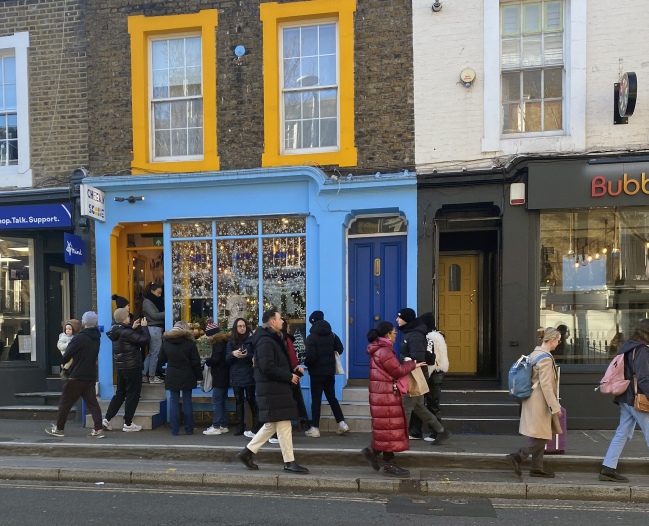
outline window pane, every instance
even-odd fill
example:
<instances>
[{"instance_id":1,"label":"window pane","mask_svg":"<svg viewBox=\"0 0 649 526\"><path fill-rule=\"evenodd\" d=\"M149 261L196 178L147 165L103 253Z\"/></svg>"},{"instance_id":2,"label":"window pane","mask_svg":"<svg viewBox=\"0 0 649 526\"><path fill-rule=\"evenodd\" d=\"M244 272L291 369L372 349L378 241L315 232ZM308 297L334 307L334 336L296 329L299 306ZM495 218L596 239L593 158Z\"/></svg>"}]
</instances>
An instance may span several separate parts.
<instances>
[{"instance_id":1,"label":"window pane","mask_svg":"<svg viewBox=\"0 0 649 526\"><path fill-rule=\"evenodd\" d=\"M202 63L201 56L201 37L192 37L185 39L186 45L186 65L189 67L197 67L200 69Z\"/></svg>"},{"instance_id":2,"label":"window pane","mask_svg":"<svg viewBox=\"0 0 649 526\"><path fill-rule=\"evenodd\" d=\"M542 87L541 83L542 75L541 70L536 70L532 71L523 71L523 98L529 100L536 100L541 99Z\"/></svg>"},{"instance_id":3,"label":"window pane","mask_svg":"<svg viewBox=\"0 0 649 526\"><path fill-rule=\"evenodd\" d=\"M525 67L542 65L541 37L527 37L523 39L523 58L522 63Z\"/></svg>"},{"instance_id":4,"label":"window pane","mask_svg":"<svg viewBox=\"0 0 649 526\"><path fill-rule=\"evenodd\" d=\"M518 102L513 104L503 104L503 133L516 133L521 131L520 106Z\"/></svg>"},{"instance_id":5,"label":"window pane","mask_svg":"<svg viewBox=\"0 0 649 526\"><path fill-rule=\"evenodd\" d=\"M516 35L520 34L520 6L504 6L502 9L502 35Z\"/></svg>"},{"instance_id":6,"label":"window pane","mask_svg":"<svg viewBox=\"0 0 649 526\"><path fill-rule=\"evenodd\" d=\"M299 59L291 58L293 59L284 59L284 88L292 88L299 87L297 80L300 75L300 64Z\"/></svg>"},{"instance_id":7,"label":"window pane","mask_svg":"<svg viewBox=\"0 0 649 526\"><path fill-rule=\"evenodd\" d=\"M5 110L16 110L17 108L16 89L16 85L5 85L4 96L5 94Z\"/></svg>"},{"instance_id":8,"label":"window pane","mask_svg":"<svg viewBox=\"0 0 649 526\"><path fill-rule=\"evenodd\" d=\"M538 102L524 102L524 131L528 132L535 131L542 131L541 122L541 109L542 103L537 101Z\"/></svg>"},{"instance_id":9,"label":"window pane","mask_svg":"<svg viewBox=\"0 0 649 526\"><path fill-rule=\"evenodd\" d=\"M202 88L201 67L188 67L186 71L186 96L198 96L202 94Z\"/></svg>"},{"instance_id":10,"label":"window pane","mask_svg":"<svg viewBox=\"0 0 649 526\"><path fill-rule=\"evenodd\" d=\"M171 128L186 128L188 119L187 112L188 103L184 101L170 103L171 115Z\"/></svg>"},{"instance_id":11,"label":"window pane","mask_svg":"<svg viewBox=\"0 0 649 526\"><path fill-rule=\"evenodd\" d=\"M249 235L257 235L258 231L258 220L235 220L231 221L217 221L217 236L226 236Z\"/></svg>"},{"instance_id":12,"label":"window pane","mask_svg":"<svg viewBox=\"0 0 649 526\"><path fill-rule=\"evenodd\" d=\"M320 26L320 31L319 35L320 39L319 44L319 51L320 55L327 54L336 54L336 28L335 24L328 24Z\"/></svg>"},{"instance_id":13,"label":"window pane","mask_svg":"<svg viewBox=\"0 0 649 526\"><path fill-rule=\"evenodd\" d=\"M305 120L302 124L303 133L302 140L303 141L302 146L304 148L315 148L319 146L319 135L318 120Z\"/></svg>"},{"instance_id":14,"label":"window pane","mask_svg":"<svg viewBox=\"0 0 649 526\"><path fill-rule=\"evenodd\" d=\"M559 130L563 129L562 122L562 101L549 101L544 103L544 131Z\"/></svg>"},{"instance_id":15,"label":"window pane","mask_svg":"<svg viewBox=\"0 0 649 526\"><path fill-rule=\"evenodd\" d=\"M185 52L184 39L170 39L169 42L168 61L169 59L169 68L184 68L185 64Z\"/></svg>"},{"instance_id":16,"label":"window pane","mask_svg":"<svg viewBox=\"0 0 649 526\"><path fill-rule=\"evenodd\" d=\"M168 61L168 41L152 41L152 70L158 70L162 69L166 70L169 66Z\"/></svg>"},{"instance_id":17,"label":"window pane","mask_svg":"<svg viewBox=\"0 0 649 526\"><path fill-rule=\"evenodd\" d=\"M545 31L553 31L562 30L562 2L545 2Z\"/></svg>"},{"instance_id":18,"label":"window pane","mask_svg":"<svg viewBox=\"0 0 649 526\"><path fill-rule=\"evenodd\" d=\"M306 279L305 241L302 236L295 238L271 238L262 240L263 248L263 311L273 306L280 310L286 319L301 319L305 317Z\"/></svg>"},{"instance_id":19,"label":"window pane","mask_svg":"<svg viewBox=\"0 0 649 526\"><path fill-rule=\"evenodd\" d=\"M520 72L515 72L511 73L502 73L502 101L519 101L521 97L520 96Z\"/></svg>"},{"instance_id":20,"label":"window pane","mask_svg":"<svg viewBox=\"0 0 649 526\"><path fill-rule=\"evenodd\" d=\"M502 42L502 68L504 69L521 67L521 53L520 48L521 44L520 39L504 39Z\"/></svg>"},{"instance_id":21,"label":"window pane","mask_svg":"<svg viewBox=\"0 0 649 526\"><path fill-rule=\"evenodd\" d=\"M202 100L192 100L188 102L188 127L201 128L202 130L203 122L203 113Z\"/></svg>"},{"instance_id":22,"label":"window pane","mask_svg":"<svg viewBox=\"0 0 649 526\"><path fill-rule=\"evenodd\" d=\"M546 65L563 64L563 32L558 34L552 34L544 36L544 60Z\"/></svg>"},{"instance_id":23,"label":"window pane","mask_svg":"<svg viewBox=\"0 0 649 526\"><path fill-rule=\"evenodd\" d=\"M319 60L319 85L337 85L337 61L335 55L329 55L327 56L321 56Z\"/></svg>"},{"instance_id":24,"label":"window pane","mask_svg":"<svg viewBox=\"0 0 649 526\"><path fill-rule=\"evenodd\" d=\"M203 132L202 128L195 129L188 129L188 155L202 155L203 151Z\"/></svg>"},{"instance_id":25,"label":"window pane","mask_svg":"<svg viewBox=\"0 0 649 526\"><path fill-rule=\"evenodd\" d=\"M305 87L317 85L319 84L318 71L318 57L312 57L310 58L303 58L301 64L301 77L297 80L303 79L297 84L300 86L304 86Z\"/></svg>"},{"instance_id":26,"label":"window pane","mask_svg":"<svg viewBox=\"0 0 649 526\"><path fill-rule=\"evenodd\" d=\"M280 234L306 233L306 223L305 218L300 217L298 218L284 218L268 219L262 220L262 234Z\"/></svg>"},{"instance_id":27,"label":"window pane","mask_svg":"<svg viewBox=\"0 0 649 526\"><path fill-rule=\"evenodd\" d=\"M172 156L183 156L187 155L187 129L173 129L172 132Z\"/></svg>"},{"instance_id":28,"label":"window pane","mask_svg":"<svg viewBox=\"0 0 649 526\"><path fill-rule=\"evenodd\" d=\"M159 71L153 71L153 98L156 99L161 98L165 98L169 97L169 79L168 70L163 70Z\"/></svg>"},{"instance_id":29,"label":"window pane","mask_svg":"<svg viewBox=\"0 0 649 526\"><path fill-rule=\"evenodd\" d=\"M528 34L531 33L536 33L541 31L541 4L524 4L524 33Z\"/></svg>"},{"instance_id":30,"label":"window pane","mask_svg":"<svg viewBox=\"0 0 649 526\"><path fill-rule=\"evenodd\" d=\"M448 290L450 292L457 292L461 291L461 267L456 264L452 264L449 266L448 273L449 277Z\"/></svg>"},{"instance_id":31,"label":"window pane","mask_svg":"<svg viewBox=\"0 0 649 526\"><path fill-rule=\"evenodd\" d=\"M11 84L16 85L16 64L15 57L5 57L3 63L4 61L4 84Z\"/></svg>"},{"instance_id":32,"label":"window pane","mask_svg":"<svg viewBox=\"0 0 649 526\"><path fill-rule=\"evenodd\" d=\"M185 87L185 68L173 68L169 70L169 81L170 87L169 89L171 97L181 97L186 96Z\"/></svg>"},{"instance_id":33,"label":"window pane","mask_svg":"<svg viewBox=\"0 0 649 526\"><path fill-rule=\"evenodd\" d=\"M320 124L320 147L332 147L337 145L337 119L321 119Z\"/></svg>"},{"instance_id":34,"label":"window pane","mask_svg":"<svg viewBox=\"0 0 649 526\"><path fill-rule=\"evenodd\" d=\"M1 89L2 84L0 82L0 110L2 110L6 109L4 104L4 91L5 90Z\"/></svg>"},{"instance_id":35,"label":"window pane","mask_svg":"<svg viewBox=\"0 0 649 526\"><path fill-rule=\"evenodd\" d=\"M337 117L337 90L323 90L319 92L320 104L320 115L322 118L327 117Z\"/></svg>"},{"instance_id":36,"label":"window pane","mask_svg":"<svg viewBox=\"0 0 649 526\"><path fill-rule=\"evenodd\" d=\"M563 69L546 69L544 72L544 98L562 98L562 87Z\"/></svg>"},{"instance_id":37,"label":"window pane","mask_svg":"<svg viewBox=\"0 0 649 526\"><path fill-rule=\"evenodd\" d=\"M301 33L301 57L314 56L318 54L318 26L312 26L310 27L303 27Z\"/></svg>"},{"instance_id":38,"label":"window pane","mask_svg":"<svg viewBox=\"0 0 649 526\"><path fill-rule=\"evenodd\" d=\"M192 237L210 237L212 234L212 226L211 222L200 222L171 223L171 237L175 238Z\"/></svg>"},{"instance_id":39,"label":"window pane","mask_svg":"<svg viewBox=\"0 0 649 526\"><path fill-rule=\"evenodd\" d=\"M154 128L157 130L166 129L170 128L170 103L155 103L154 106Z\"/></svg>"},{"instance_id":40,"label":"window pane","mask_svg":"<svg viewBox=\"0 0 649 526\"><path fill-rule=\"evenodd\" d=\"M301 95L298 93L293 92L284 94L284 103L285 119L290 120L299 119L301 116Z\"/></svg>"},{"instance_id":41,"label":"window pane","mask_svg":"<svg viewBox=\"0 0 649 526\"><path fill-rule=\"evenodd\" d=\"M173 320L182 320L188 322L197 317L204 318L213 315L213 282L212 241L206 240L204 241L179 241L171 243L172 276L171 274Z\"/></svg>"},{"instance_id":42,"label":"window pane","mask_svg":"<svg viewBox=\"0 0 649 526\"><path fill-rule=\"evenodd\" d=\"M17 114L10 114L7 116L8 128L8 139L14 139L18 137L17 122Z\"/></svg>"},{"instance_id":43,"label":"window pane","mask_svg":"<svg viewBox=\"0 0 649 526\"><path fill-rule=\"evenodd\" d=\"M18 140L10 140L8 143L8 165L18 165Z\"/></svg>"},{"instance_id":44,"label":"window pane","mask_svg":"<svg viewBox=\"0 0 649 526\"><path fill-rule=\"evenodd\" d=\"M154 157L171 157L171 133L168 129L163 131L156 131L155 136Z\"/></svg>"}]
</instances>

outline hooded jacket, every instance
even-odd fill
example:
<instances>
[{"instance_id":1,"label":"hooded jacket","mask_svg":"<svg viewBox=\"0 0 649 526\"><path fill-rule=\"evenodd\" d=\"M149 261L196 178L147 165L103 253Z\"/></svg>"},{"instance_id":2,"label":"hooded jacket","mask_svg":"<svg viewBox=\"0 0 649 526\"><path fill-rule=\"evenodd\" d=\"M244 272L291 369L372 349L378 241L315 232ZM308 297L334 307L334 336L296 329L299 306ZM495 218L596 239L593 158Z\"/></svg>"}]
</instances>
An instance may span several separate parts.
<instances>
[{"instance_id":1,"label":"hooded jacket","mask_svg":"<svg viewBox=\"0 0 649 526\"><path fill-rule=\"evenodd\" d=\"M649 396L649 347L643 343L629 340L620 347L617 354L625 354L625 379L631 380L627 390L624 394L616 396L614 402L618 404L623 403L633 407L635 398L634 373L637 378L638 388L638 392ZM635 348L635 358L632 352Z\"/></svg>"},{"instance_id":2,"label":"hooded jacket","mask_svg":"<svg viewBox=\"0 0 649 526\"><path fill-rule=\"evenodd\" d=\"M231 335L230 333L220 332L209 338L212 345L212 354L207 359L205 363L210 369L213 381L213 387L218 388L228 388L230 385L230 367L226 360L226 352L227 342Z\"/></svg>"},{"instance_id":3,"label":"hooded jacket","mask_svg":"<svg viewBox=\"0 0 649 526\"><path fill-rule=\"evenodd\" d=\"M66 350L61 359L61 364L64 365L73 358L73 363L70 369L69 376L69 380L76 380L92 382L97 382L97 362L99 351L101 335L97 327L86 327L79 332L69 343Z\"/></svg>"},{"instance_id":4,"label":"hooded jacket","mask_svg":"<svg viewBox=\"0 0 649 526\"><path fill-rule=\"evenodd\" d=\"M112 349L115 365L117 370L135 369L139 368L141 371L143 367L141 346L146 345L150 340L150 336L148 327L139 327L135 330L129 325L121 323L115 323L107 333L108 338L112 341Z\"/></svg>"},{"instance_id":5,"label":"hooded jacket","mask_svg":"<svg viewBox=\"0 0 649 526\"><path fill-rule=\"evenodd\" d=\"M253 335L249 332L241 342L236 343L233 335L227 342L225 359L230 368L230 386L235 387L247 387L255 384L253 369L253 358L254 354L252 340ZM243 350L247 351L246 356L237 358L231 354L236 350Z\"/></svg>"},{"instance_id":6,"label":"hooded jacket","mask_svg":"<svg viewBox=\"0 0 649 526\"><path fill-rule=\"evenodd\" d=\"M335 357L334 352L338 352L339 355L343 353L343 346L341 341L337 335L332 332L330 324L325 320L320 320L313 323L310 329L310 333L306 340L306 352L305 363L311 376L331 376L335 374Z\"/></svg>"},{"instance_id":7,"label":"hooded jacket","mask_svg":"<svg viewBox=\"0 0 649 526\"><path fill-rule=\"evenodd\" d=\"M192 331L173 328L163 334L163 341L158 360L161 365L167 364L165 379L165 389L175 391L193 389L197 387L197 382L202 379L201 363Z\"/></svg>"},{"instance_id":8,"label":"hooded jacket","mask_svg":"<svg viewBox=\"0 0 649 526\"><path fill-rule=\"evenodd\" d=\"M416 362L426 362L426 357L427 341L426 336L428 331L426 325L418 318L400 327L402 334L402 340L400 348L400 354L399 359L402 363L406 357L411 359ZM422 368L425 378L429 377L427 368Z\"/></svg>"},{"instance_id":9,"label":"hooded jacket","mask_svg":"<svg viewBox=\"0 0 649 526\"><path fill-rule=\"evenodd\" d=\"M287 348L281 334L270 328L259 327L252 336L252 343L255 357L254 364L254 374L256 386L256 393L259 410L259 421L264 422L278 422L288 420L298 420L298 410L293 395L292 379L293 375Z\"/></svg>"},{"instance_id":10,"label":"hooded jacket","mask_svg":"<svg viewBox=\"0 0 649 526\"><path fill-rule=\"evenodd\" d=\"M397 358L390 340L380 337L367 346L367 353L370 357L369 400L372 423L372 448L376 451L394 452L405 451L409 449L409 442L406 417L402 402L402 396L398 390L395 393L395 381L404 376L416 368L416 362L408 361L401 364Z\"/></svg>"}]
</instances>

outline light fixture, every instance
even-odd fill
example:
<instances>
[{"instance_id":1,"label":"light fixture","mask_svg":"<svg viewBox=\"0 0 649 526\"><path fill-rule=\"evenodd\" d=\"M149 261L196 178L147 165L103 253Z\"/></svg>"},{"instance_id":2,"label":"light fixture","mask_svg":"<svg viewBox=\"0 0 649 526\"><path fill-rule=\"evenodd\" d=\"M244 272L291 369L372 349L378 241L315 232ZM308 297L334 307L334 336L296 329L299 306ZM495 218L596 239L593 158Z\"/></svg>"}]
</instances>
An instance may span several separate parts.
<instances>
[{"instance_id":1,"label":"light fixture","mask_svg":"<svg viewBox=\"0 0 649 526\"><path fill-rule=\"evenodd\" d=\"M114 197L114 201L118 202L122 202L126 201L131 204L132 204L138 201L144 201L145 197L143 196L130 196L126 198L122 197Z\"/></svg>"},{"instance_id":2,"label":"light fixture","mask_svg":"<svg viewBox=\"0 0 649 526\"><path fill-rule=\"evenodd\" d=\"M578 269L580 266L579 260L579 256L577 255L576 254L574 265L575 269Z\"/></svg>"},{"instance_id":3,"label":"light fixture","mask_svg":"<svg viewBox=\"0 0 649 526\"><path fill-rule=\"evenodd\" d=\"M432 11L435 12L440 12L442 9L442 3L439 1L435 1L432 5Z\"/></svg>"}]
</instances>

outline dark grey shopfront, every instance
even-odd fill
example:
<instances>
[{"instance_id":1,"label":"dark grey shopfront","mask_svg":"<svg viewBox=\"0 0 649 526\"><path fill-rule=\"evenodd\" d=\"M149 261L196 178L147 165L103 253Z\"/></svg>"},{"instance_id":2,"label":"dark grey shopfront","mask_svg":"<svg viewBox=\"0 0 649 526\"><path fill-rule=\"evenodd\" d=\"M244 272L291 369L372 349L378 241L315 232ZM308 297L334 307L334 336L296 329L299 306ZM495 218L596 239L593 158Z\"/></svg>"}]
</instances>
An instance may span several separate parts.
<instances>
[{"instance_id":1,"label":"dark grey shopfront","mask_svg":"<svg viewBox=\"0 0 649 526\"><path fill-rule=\"evenodd\" d=\"M554 326L564 333L563 342L554 354L561 367L561 399L569 414L570 429L604 429L617 427L617 407L607 398L594 391L612 355L639 320L649 316L649 174L649 163L606 159L528 161L518 165L518 171L507 176L499 173L423 179L419 182L418 311L436 310L439 328L446 332L451 357L450 380L460 378L479 389L482 384L506 389L507 372L512 362L536 346L536 329L541 326ZM526 205L510 205L509 194L512 181L526 183ZM471 283L470 296L451 292L454 271L447 267L455 261L460 280L457 290ZM476 281L471 281L462 261L473 257L477 266ZM462 327L465 341L455 341L454 322ZM473 365L465 367L466 354L475 353ZM454 362L460 364L460 371L454 369ZM467 351L467 342L476 349Z\"/></svg>"}]
</instances>

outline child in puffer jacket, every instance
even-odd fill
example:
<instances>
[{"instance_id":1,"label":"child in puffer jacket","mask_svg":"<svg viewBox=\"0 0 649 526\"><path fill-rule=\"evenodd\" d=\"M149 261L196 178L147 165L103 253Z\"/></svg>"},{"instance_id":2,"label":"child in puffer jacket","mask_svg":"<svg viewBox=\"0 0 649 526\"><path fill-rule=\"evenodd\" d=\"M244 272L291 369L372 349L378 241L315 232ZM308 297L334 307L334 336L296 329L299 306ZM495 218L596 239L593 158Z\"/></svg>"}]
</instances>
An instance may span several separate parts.
<instances>
[{"instance_id":1,"label":"child in puffer jacket","mask_svg":"<svg viewBox=\"0 0 649 526\"><path fill-rule=\"evenodd\" d=\"M80 328L80 324L78 320L74 319L70 319L65 323L64 332L59 335L57 346L62 355L64 354L70 341L78 332ZM63 377L66 377L72 365L74 360L71 360L63 366L61 373Z\"/></svg>"}]
</instances>

